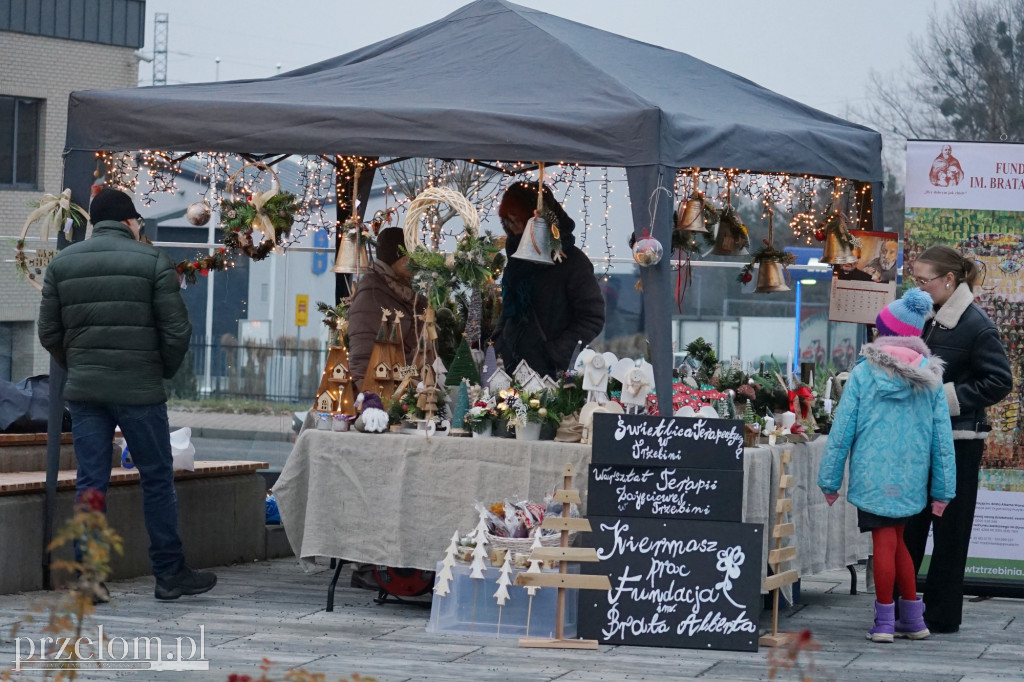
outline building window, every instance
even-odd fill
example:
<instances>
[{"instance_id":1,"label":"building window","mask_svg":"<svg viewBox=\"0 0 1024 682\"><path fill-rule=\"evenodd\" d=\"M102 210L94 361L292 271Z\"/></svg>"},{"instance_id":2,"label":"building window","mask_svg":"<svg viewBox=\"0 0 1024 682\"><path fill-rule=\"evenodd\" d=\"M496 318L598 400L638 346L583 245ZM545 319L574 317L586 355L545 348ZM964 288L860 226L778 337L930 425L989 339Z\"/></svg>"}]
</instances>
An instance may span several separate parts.
<instances>
[{"instance_id":1,"label":"building window","mask_svg":"<svg viewBox=\"0 0 1024 682\"><path fill-rule=\"evenodd\" d=\"M38 188L40 136L42 109L42 100L7 96L0 96L0 187L10 187L22 189L34 189Z\"/></svg>"}]
</instances>

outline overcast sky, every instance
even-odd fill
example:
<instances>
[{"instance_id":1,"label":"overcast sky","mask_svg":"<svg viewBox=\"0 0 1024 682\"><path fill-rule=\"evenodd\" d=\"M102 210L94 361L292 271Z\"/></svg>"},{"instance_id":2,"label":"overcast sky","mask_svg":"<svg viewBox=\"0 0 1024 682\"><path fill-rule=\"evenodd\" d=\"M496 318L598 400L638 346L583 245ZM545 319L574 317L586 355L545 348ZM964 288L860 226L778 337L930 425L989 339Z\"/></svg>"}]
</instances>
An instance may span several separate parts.
<instances>
[{"instance_id":1,"label":"overcast sky","mask_svg":"<svg viewBox=\"0 0 1024 682\"><path fill-rule=\"evenodd\" d=\"M841 116L864 101L870 69L888 72L909 65L908 39L923 35L929 15L936 7L944 13L954 0L861 0L852 3L833 0L722 0L715 2L683 0L521 0L519 4L691 55L816 108ZM462 0L391 0L360 2L333 0L250 0L242 4L217 0L147 0L146 52L152 53L153 17L159 11L169 15L167 84L264 77L332 57L435 20L467 3ZM151 85L152 65L143 62L140 68L140 85Z\"/></svg>"}]
</instances>

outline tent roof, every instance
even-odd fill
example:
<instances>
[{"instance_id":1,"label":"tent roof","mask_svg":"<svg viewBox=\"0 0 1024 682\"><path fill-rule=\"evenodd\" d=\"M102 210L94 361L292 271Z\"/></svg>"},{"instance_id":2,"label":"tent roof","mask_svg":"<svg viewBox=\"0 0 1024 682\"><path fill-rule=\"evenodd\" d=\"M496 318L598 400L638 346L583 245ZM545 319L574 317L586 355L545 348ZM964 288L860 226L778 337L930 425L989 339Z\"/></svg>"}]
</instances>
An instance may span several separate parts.
<instances>
[{"instance_id":1,"label":"tent roof","mask_svg":"<svg viewBox=\"0 0 1024 682\"><path fill-rule=\"evenodd\" d=\"M616 166L725 167L871 180L881 180L881 137L877 132L813 109L694 58L501 0L477 0L440 20L335 58L267 79L72 93L70 100L67 146L70 150L122 150L149 149L344 154L563 162Z\"/></svg>"}]
</instances>

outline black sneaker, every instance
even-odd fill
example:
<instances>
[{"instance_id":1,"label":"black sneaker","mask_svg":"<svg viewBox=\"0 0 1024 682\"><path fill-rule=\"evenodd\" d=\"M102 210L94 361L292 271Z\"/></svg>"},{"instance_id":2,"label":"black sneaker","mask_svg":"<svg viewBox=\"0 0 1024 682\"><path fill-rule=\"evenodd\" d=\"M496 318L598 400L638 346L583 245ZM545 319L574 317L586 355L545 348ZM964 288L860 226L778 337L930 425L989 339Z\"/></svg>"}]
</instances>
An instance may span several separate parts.
<instances>
[{"instance_id":1,"label":"black sneaker","mask_svg":"<svg viewBox=\"0 0 1024 682\"><path fill-rule=\"evenodd\" d=\"M92 594L92 601L93 605L108 604L111 599L109 590L104 582L100 582L96 586Z\"/></svg>"},{"instance_id":2,"label":"black sneaker","mask_svg":"<svg viewBox=\"0 0 1024 682\"><path fill-rule=\"evenodd\" d=\"M217 584L217 577L213 572L205 571L198 571L183 564L181 568L175 575L163 578L156 577L155 598L159 600L174 600L183 595L196 595L204 593L212 589Z\"/></svg>"}]
</instances>

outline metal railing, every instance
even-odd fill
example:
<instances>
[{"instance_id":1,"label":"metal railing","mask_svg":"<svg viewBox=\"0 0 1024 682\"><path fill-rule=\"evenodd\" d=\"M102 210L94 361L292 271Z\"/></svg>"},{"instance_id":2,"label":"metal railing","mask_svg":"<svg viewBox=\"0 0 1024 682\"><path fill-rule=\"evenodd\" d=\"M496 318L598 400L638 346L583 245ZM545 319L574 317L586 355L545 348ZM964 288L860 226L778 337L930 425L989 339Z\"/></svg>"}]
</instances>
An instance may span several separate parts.
<instances>
[{"instance_id":1,"label":"metal railing","mask_svg":"<svg viewBox=\"0 0 1024 682\"><path fill-rule=\"evenodd\" d=\"M302 341L299 345L294 339L284 338L272 343L253 341L222 340L209 343L202 337L195 337L190 345L192 366L195 373L197 394L203 397L227 397L272 402L279 402L309 405L313 403L327 358L327 345L317 340ZM209 379L207 382L206 361L210 357Z\"/></svg>"}]
</instances>

